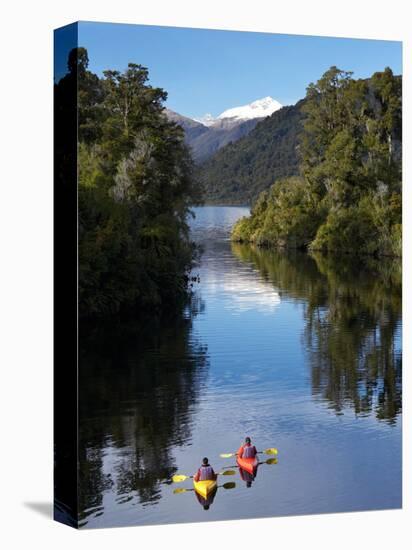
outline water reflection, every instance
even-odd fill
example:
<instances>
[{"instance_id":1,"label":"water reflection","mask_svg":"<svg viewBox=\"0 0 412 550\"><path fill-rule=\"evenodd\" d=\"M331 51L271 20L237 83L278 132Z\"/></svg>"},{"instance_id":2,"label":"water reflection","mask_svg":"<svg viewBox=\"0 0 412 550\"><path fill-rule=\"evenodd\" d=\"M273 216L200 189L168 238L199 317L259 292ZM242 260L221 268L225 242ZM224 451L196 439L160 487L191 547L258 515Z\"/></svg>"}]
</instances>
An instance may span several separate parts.
<instances>
[{"instance_id":1,"label":"water reflection","mask_svg":"<svg viewBox=\"0 0 412 550\"><path fill-rule=\"evenodd\" d=\"M103 496L108 490L116 495L116 504L132 501L146 505L156 504L160 498L161 484L176 472L171 449L190 442L192 414L207 373L207 359L206 346L190 337L193 309L186 314L164 323L153 320L142 325L132 321L86 330L80 339L80 396L79 403L80 425L79 457L80 463L80 520L91 516L96 517L103 512Z\"/></svg>"},{"instance_id":2,"label":"water reflection","mask_svg":"<svg viewBox=\"0 0 412 550\"><path fill-rule=\"evenodd\" d=\"M216 489L210 494L206 497L201 496L197 491L194 491L196 498L198 502L203 508L206 512L210 507L213 503L215 499L218 490L216 486Z\"/></svg>"},{"instance_id":3,"label":"water reflection","mask_svg":"<svg viewBox=\"0 0 412 550\"><path fill-rule=\"evenodd\" d=\"M305 323L304 343L309 359L312 389L315 399L325 399L338 415L348 406L361 415L373 413L378 419L393 423L401 410L402 400L401 315L401 277L400 264L391 260L386 262L369 261L361 266L348 260L300 253L288 253L252 247L247 245L233 244L232 251L239 258L256 266L265 280L270 281L280 297L285 296L303 302Z\"/></svg>"},{"instance_id":4,"label":"water reflection","mask_svg":"<svg viewBox=\"0 0 412 550\"><path fill-rule=\"evenodd\" d=\"M247 488L250 488L255 479L256 479L258 470L258 466L256 466L252 473L249 472L239 467L239 473L241 478L245 483Z\"/></svg>"},{"instance_id":5,"label":"water reflection","mask_svg":"<svg viewBox=\"0 0 412 550\"><path fill-rule=\"evenodd\" d=\"M258 249L229 243L230 226L248 210L228 207L206 207L197 209L191 232L205 250L194 274L201 277L195 294L200 300L176 319L140 324L134 321L89 328L80 337L80 506L83 525L97 527L213 520L392 508L401 507L401 281L399 265L387 261L361 267L348 261ZM227 467L236 469L237 486L222 484L206 514L189 481L182 489L190 494L175 495L176 485L164 483L177 471L191 476L204 455L210 457L216 470ZM260 448L273 445L279 448L280 463L273 470L262 465L255 480L240 478L236 467L219 458L219 453L234 452L245 435L251 435Z\"/></svg>"}]
</instances>

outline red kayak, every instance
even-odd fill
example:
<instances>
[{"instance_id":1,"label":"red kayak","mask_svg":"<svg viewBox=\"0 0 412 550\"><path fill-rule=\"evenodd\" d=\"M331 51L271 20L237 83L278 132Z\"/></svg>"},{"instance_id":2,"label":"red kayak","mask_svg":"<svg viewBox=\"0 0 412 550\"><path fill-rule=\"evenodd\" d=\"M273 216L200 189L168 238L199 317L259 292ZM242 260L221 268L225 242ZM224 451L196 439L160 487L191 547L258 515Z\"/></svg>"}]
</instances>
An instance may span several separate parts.
<instances>
[{"instance_id":1,"label":"red kayak","mask_svg":"<svg viewBox=\"0 0 412 550\"><path fill-rule=\"evenodd\" d=\"M237 457L237 463L239 467L253 475L255 472L257 468L258 464L258 460L256 457L252 458L241 458Z\"/></svg>"}]
</instances>

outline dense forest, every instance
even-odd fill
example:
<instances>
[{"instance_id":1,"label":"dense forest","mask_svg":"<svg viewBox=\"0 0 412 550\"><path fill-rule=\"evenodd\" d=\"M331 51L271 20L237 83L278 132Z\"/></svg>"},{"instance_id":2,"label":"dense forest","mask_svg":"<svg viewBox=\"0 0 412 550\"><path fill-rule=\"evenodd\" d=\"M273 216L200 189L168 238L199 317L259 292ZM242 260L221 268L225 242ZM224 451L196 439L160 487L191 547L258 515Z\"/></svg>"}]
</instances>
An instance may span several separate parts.
<instances>
[{"instance_id":1,"label":"dense forest","mask_svg":"<svg viewBox=\"0 0 412 550\"><path fill-rule=\"evenodd\" d=\"M354 80L351 74L332 66L317 83L309 85L303 109L305 116L304 127L300 140L300 175L275 181L270 189L261 193L252 210L251 217L241 219L233 229L232 238L236 241L292 248L307 248L324 252L340 251L361 254L400 256L402 223L401 196L402 191L401 150L402 130L401 99L402 81L389 68L374 74L369 80Z\"/></svg>"},{"instance_id":2,"label":"dense forest","mask_svg":"<svg viewBox=\"0 0 412 550\"><path fill-rule=\"evenodd\" d=\"M299 174L298 149L303 117L302 106L304 102L300 101L296 105L284 107L258 123L254 129L246 136L225 146L200 166L196 171L196 175L202 188L207 204L223 204L240 205L251 204L262 191L270 187L276 179Z\"/></svg>"},{"instance_id":3,"label":"dense forest","mask_svg":"<svg viewBox=\"0 0 412 550\"><path fill-rule=\"evenodd\" d=\"M191 206L200 203L202 190L208 202L240 204L255 202L251 216L238 221L231 236L235 241L324 251L342 251L395 256L401 255L401 78L393 75L389 68L367 80L353 80L352 74L333 67L315 84L308 85L306 98L294 106L284 108L257 124L249 135L224 147L197 169L197 185L191 155L184 141L184 129L165 115L164 103L168 95L163 89L150 86L148 69L131 62L125 72L106 70L101 78L88 70L88 53L83 47L69 53L68 73L55 84L56 103L65 106L65 92L75 81L78 89L78 180L79 310L81 315L105 315L132 306L140 310L161 311L188 294L189 275L198 251L190 239L188 224ZM74 113L59 113L63 118Z\"/></svg>"},{"instance_id":4,"label":"dense forest","mask_svg":"<svg viewBox=\"0 0 412 550\"><path fill-rule=\"evenodd\" d=\"M78 212L79 280L79 310L81 315L105 315L132 306L142 310L160 310L178 301L186 292L189 280L189 273L196 254L196 247L190 240L188 226L189 206L197 203L199 197L193 182L193 169L191 157L185 145L182 128L165 117L163 104L168 96L163 89L153 87L148 84L148 70L143 66L131 63L125 72L106 70L102 79L88 70L88 53L83 47L71 51L68 62L68 73L55 84L55 102L61 107L58 116L61 120L76 113L63 113L71 107L65 101L65 93L76 81L78 94Z\"/></svg>"}]
</instances>

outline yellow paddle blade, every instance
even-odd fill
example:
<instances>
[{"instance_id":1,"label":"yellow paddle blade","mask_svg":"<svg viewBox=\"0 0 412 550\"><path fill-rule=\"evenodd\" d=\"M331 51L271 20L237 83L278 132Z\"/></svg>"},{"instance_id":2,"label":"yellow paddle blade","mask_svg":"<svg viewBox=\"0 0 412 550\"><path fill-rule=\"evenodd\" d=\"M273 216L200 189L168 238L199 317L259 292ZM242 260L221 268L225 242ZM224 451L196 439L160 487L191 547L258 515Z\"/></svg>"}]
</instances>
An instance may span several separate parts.
<instances>
[{"instance_id":1,"label":"yellow paddle blade","mask_svg":"<svg viewBox=\"0 0 412 550\"><path fill-rule=\"evenodd\" d=\"M232 475L234 475L237 473L233 470L226 470L220 474L226 476Z\"/></svg>"},{"instance_id":2,"label":"yellow paddle blade","mask_svg":"<svg viewBox=\"0 0 412 550\"><path fill-rule=\"evenodd\" d=\"M277 464L278 462L277 458L271 458L266 460L266 464L272 465L273 464Z\"/></svg>"},{"instance_id":3,"label":"yellow paddle blade","mask_svg":"<svg viewBox=\"0 0 412 550\"><path fill-rule=\"evenodd\" d=\"M276 455L278 454L278 450L275 448L269 448L264 451L265 454L271 454Z\"/></svg>"},{"instance_id":4,"label":"yellow paddle blade","mask_svg":"<svg viewBox=\"0 0 412 550\"><path fill-rule=\"evenodd\" d=\"M189 477L185 475L175 475L172 477L172 481L176 483L184 481Z\"/></svg>"},{"instance_id":5,"label":"yellow paddle blade","mask_svg":"<svg viewBox=\"0 0 412 550\"><path fill-rule=\"evenodd\" d=\"M184 488L176 488L173 492L174 494L178 494L187 492L188 491Z\"/></svg>"},{"instance_id":6,"label":"yellow paddle blade","mask_svg":"<svg viewBox=\"0 0 412 550\"><path fill-rule=\"evenodd\" d=\"M224 484L221 486L225 489L231 489L236 487L236 483L234 482L228 482Z\"/></svg>"},{"instance_id":7,"label":"yellow paddle blade","mask_svg":"<svg viewBox=\"0 0 412 550\"><path fill-rule=\"evenodd\" d=\"M224 453L220 454L220 457L223 458L229 458L234 456L236 454L234 453Z\"/></svg>"}]
</instances>

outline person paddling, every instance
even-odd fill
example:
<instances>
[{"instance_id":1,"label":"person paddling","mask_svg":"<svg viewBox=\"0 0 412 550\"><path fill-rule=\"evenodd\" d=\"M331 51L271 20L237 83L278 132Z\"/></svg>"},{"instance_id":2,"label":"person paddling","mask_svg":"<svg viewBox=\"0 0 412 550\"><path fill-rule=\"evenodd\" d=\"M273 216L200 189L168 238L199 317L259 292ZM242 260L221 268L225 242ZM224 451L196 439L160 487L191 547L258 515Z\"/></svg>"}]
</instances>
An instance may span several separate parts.
<instances>
[{"instance_id":1,"label":"person paddling","mask_svg":"<svg viewBox=\"0 0 412 550\"><path fill-rule=\"evenodd\" d=\"M206 458L203 458L202 463L194 477L194 481L197 482L199 481L214 480L218 477L217 476L209 463L207 456Z\"/></svg>"},{"instance_id":2,"label":"person paddling","mask_svg":"<svg viewBox=\"0 0 412 550\"><path fill-rule=\"evenodd\" d=\"M239 459L240 458L255 458L257 454L257 451L255 446L251 444L251 440L249 436L245 438L245 444L241 445L237 453Z\"/></svg>"}]
</instances>

